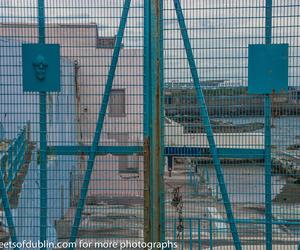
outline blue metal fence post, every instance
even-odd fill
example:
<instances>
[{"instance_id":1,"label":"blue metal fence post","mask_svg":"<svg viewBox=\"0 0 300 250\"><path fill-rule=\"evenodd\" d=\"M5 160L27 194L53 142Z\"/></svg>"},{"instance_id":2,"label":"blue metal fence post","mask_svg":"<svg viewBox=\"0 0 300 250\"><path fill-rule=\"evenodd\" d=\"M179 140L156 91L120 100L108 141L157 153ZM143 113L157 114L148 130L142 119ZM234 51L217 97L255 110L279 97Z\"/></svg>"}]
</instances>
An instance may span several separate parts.
<instances>
[{"instance_id":1,"label":"blue metal fence post","mask_svg":"<svg viewBox=\"0 0 300 250\"><path fill-rule=\"evenodd\" d=\"M189 249L192 250L193 250L193 222L191 218L189 221L189 231L190 229L189 238L190 238L189 241L190 241L189 244Z\"/></svg>"},{"instance_id":2,"label":"blue metal fence post","mask_svg":"<svg viewBox=\"0 0 300 250\"><path fill-rule=\"evenodd\" d=\"M47 201L47 123L46 104L47 106L46 97L46 92L39 92L39 107L40 137L40 241L43 242L47 239L47 210L48 206ZM45 43L45 5L44 0L38 0L38 33L39 37L38 41L40 45ZM46 249L44 246L40 249Z\"/></svg>"},{"instance_id":3,"label":"blue metal fence post","mask_svg":"<svg viewBox=\"0 0 300 250\"><path fill-rule=\"evenodd\" d=\"M12 167L13 163L13 154L12 145L10 144L8 148L8 159L7 174L8 174L7 183L8 183L12 182L13 174L12 169L13 171Z\"/></svg>"},{"instance_id":4,"label":"blue metal fence post","mask_svg":"<svg viewBox=\"0 0 300 250\"><path fill-rule=\"evenodd\" d=\"M160 177L159 181L160 187L160 230L161 237L160 239L163 243L165 240L165 198L164 177L165 165L164 150L165 146L164 141L164 130L165 132L164 123L164 112L165 108L164 101L164 55L163 46L164 40L163 33L164 35L163 28L164 30L163 21L163 12L164 4L163 6L164 1L160 0L158 4L159 4L159 11L158 9L159 14L158 19L159 17L159 38L158 36L159 48L158 50L159 54L159 67L156 69L159 70L160 78L159 84L160 92L160 104L159 102L160 113L159 117L160 121L160 153L159 158L160 156L159 173Z\"/></svg>"},{"instance_id":5,"label":"blue metal fence post","mask_svg":"<svg viewBox=\"0 0 300 250\"><path fill-rule=\"evenodd\" d=\"M265 142L264 140L265 146L265 211L266 229L265 227L266 233L266 248L267 250L271 250L272 248L272 204L271 183L271 106L270 99L269 95L266 95L265 98L265 104L264 102L265 108L264 112L265 120Z\"/></svg>"},{"instance_id":6,"label":"blue metal fence post","mask_svg":"<svg viewBox=\"0 0 300 250\"><path fill-rule=\"evenodd\" d=\"M266 93L265 98L264 109L265 125L264 129L265 133L265 139L264 143L265 147L265 216L266 224L265 228L266 232L266 250L272 250L272 210L271 177L271 119L271 108L270 95ZM266 0L265 13L265 44L272 44L272 0Z\"/></svg>"},{"instance_id":7,"label":"blue metal fence post","mask_svg":"<svg viewBox=\"0 0 300 250\"><path fill-rule=\"evenodd\" d=\"M198 230L197 232L198 236L198 250L201 250L202 248L201 233L201 222L199 218L198 220L198 228L197 226Z\"/></svg>"},{"instance_id":8,"label":"blue metal fence post","mask_svg":"<svg viewBox=\"0 0 300 250\"><path fill-rule=\"evenodd\" d=\"M2 164L6 164L6 162L3 162L1 158L0 165L0 187L1 197L7 223L9 230L10 235L12 242L16 243L18 242L17 239L16 232L14 224L10 206L9 201L8 194L7 196L6 186L4 181L4 177L2 169ZM13 248L16 249L20 249L17 247Z\"/></svg>"},{"instance_id":9,"label":"blue metal fence post","mask_svg":"<svg viewBox=\"0 0 300 250\"><path fill-rule=\"evenodd\" d=\"M150 128L150 116L151 110L150 99L151 93L150 66L151 68L150 62L151 58L150 57L151 49L150 40L151 42L150 33L150 1L148 0L144 0L144 54L144 76L143 80L144 84L143 89L143 98L144 96L143 105L143 113L144 111L143 122L144 136L149 138Z\"/></svg>"},{"instance_id":10,"label":"blue metal fence post","mask_svg":"<svg viewBox=\"0 0 300 250\"><path fill-rule=\"evenodd\" d=\"M116 38L116 41L113 53L111 64L109 69L108 76L106 83L101 106L99 112L94 136L91 149L90 148L89 157L87 163L87 168L84 177L83 183L81 189L80 196L75 215L70 237L69 242L75 242L77 237L78 232L81 220L82 212L83 211L87 194L91 176L92 173L99 141L103 126L106 112L114 78L119 56L120 51L122 47L122 41L127 20L128 14L130 7L131 0L125 0L120 21L119 28ZM70 244L69 250L71 250L74 248L74 244Z\"/></svg>"},{"instance_id":11,"label":"blue metal fence post","mask_svg":"<svg viewBox=\"0 0 300 250\"><path fill-rule=\"evenodd\" d=\"M195 88L198 102L201 112L200 111L201 117L203 122L212 156L214 165L222 196L225 209L230 226L231 232L236 249L241 250L241 243L238 234L234 217L225 182L223 172L219 158L217 149L214 138L213 131L211 126L209 117L205 102L204 96L202 90L199 79L199 77L192 50L184 18L180 2L179 0L173 0L181 33L189 65Z\"/></svg>"},{"instance_id":12,"label":"blue metal fence post","mask_svg":"<svg viewBox=\"0 0 300 250\"><path fill-rule=\"evenodd\" d=\"M7 163L6 165L8 158L7 154L6 154L3 156L2 157L0 162L3 176L4 180L5 183L5 177L6 167Z\"/></svg>"},{"instance_id":13,"label":"blue metal fence post","mask_svg":"<svg viewBox=\"0 0 300 250\"><path fill-rule=\"evenodd\" d=\"M150 6L150 1L144 0L144 59L144 76L143 80L144 84L143 89L143 113L144 111L143 119L143 123L144 151L144 242L151 242L151 234L150 229L151 225L150 218L150 127L151 107L150 103L151 91L151 79L150 70L151 66L150 62L151 58L150 37L151 37L150 24L151 19Z\"/></svg>"}]
</instances>

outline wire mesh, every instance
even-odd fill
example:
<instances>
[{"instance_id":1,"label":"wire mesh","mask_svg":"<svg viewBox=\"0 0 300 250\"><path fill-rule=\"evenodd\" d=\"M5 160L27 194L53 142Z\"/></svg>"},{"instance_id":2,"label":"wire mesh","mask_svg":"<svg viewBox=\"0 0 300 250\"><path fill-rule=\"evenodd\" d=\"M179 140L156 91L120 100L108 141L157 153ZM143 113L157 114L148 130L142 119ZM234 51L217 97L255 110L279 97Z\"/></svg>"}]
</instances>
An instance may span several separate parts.
<instances>
[{"instance_id":1,"label":"wire mesh","mask_svg":"<svg viewBox=\"0 0 300 250\"><path fill-rule=\"evenodd\" d=\"M144 237L144 187L144 152L145 126L153 125L148 112L151 108L150 88L145 88L145 70L150 70L149 56L146 51L154 40L150 36L148 43L144 36L147 25L144 21L145 11L144 1L112 0L95 1L22 0L0 1L0 161L18 240L37 242L41 236L40 213L43 188L40 177L44 148L40 148L40 104L38 93L24 93L22 87L22 43L38 43L41 38L39 22L39 3L44 2L45 26L45 43L59 44L61 53L61 92L47 93L46 101L47 135L47 208L46 238L51 243L68 242L72 233L77 242L143 241ZM208 0L163 0L163 61L164 67L163 92L164 112L163 116L164 162L161 167L164 172L164 211L160 213L164 240L177 241L179 249L233 249L234 245L228 218L227 202L223 199L224 187L219 185L203 115L195 88L184 42L175 9L176 5L180 2L210 121L239 238L243 249L263 249L266 242L266 203L264 96L248 94L248 44L265 44L266 38L266 1ZM289 43L289 92L271 95L271 154L272 244L279 249L296 249L299 241L299 128L299 30L300 4L291 0L272 0L272 43ZM0 241L9 241L9 218L5 219L1 204L2 219ZM99 116L105 119L100 133L100 143L94 144ZM118 36L121 22L125 20L124 36ZM111 91L106 92L109 77L113 78ZM114 57L118 41L121 41L120 54ZM130 5L127 19L123 15L126 4ZM79 201L85 201L81 211L77 215ZM85 175L89 164L92 168L91 177ZM96 156L94 162L90 155L94 146ZM108 105L103 114L99 108ZM81 188L88 180L88 189ZM109 72L116 66L115 74ZM79 225L77 233L74 223Z\"/></svg>"},{"instance_id":2,"label":"wire mesh","mask_svg":"<svg viewBox=\"0 0 300 250\"><path fill-rule=\"evenodd\" d=\"M61 56L61 92L47 93L47 144L48 148L47 165L48 196L47 203L47 239L51 242L68 242L74 218L86 169L89 150L93 140L97 121L115 45L124 1L50 1L45 0L45 42L51 44L59 44ZM143 1L132 1L129 12L115 75L99 144L102 148L102 153L98 152L96 157L79 228L77 241L108 241L126 239L140 241L143 235L143 151L135 149L143 147ZM3 140L16 138L19 127L29 122L32 148L28 171L22 185L15 210L14 218L17 231L18 241L27 240L38 241L40 237L39 211L40 187L39 165L40 161L39 132L39 101L37 93L22 93L21 43L37 43L39 35L38 30L38 1L1 1L1 63L0 68L1 76L1 124L3 124ZM122 153L122 149L133 148L129 153Z\"/></svg>"},{"instance_id":3,"label":"wire mesh","mask_svg":"<svg viewBox=\"0 0 300 250\"><path fill-rule=\"evenodd\" d=\"M209 147L193 80L184 43L175 9L177 1L181 4L190 41L216 142L226 185L243 249L263 249L266 240L265 217L265 179L264 156L264 96L247 94L248 76L248 44L265 44L266 1L192 1L188 0L174 1L164 1L164 58L165 134L164 139L166 147L170 149L166 155L165 182L166 191L165 208L166 237L178 241L180 249L233 249L233 242L219 183L217 179ZM289 43L289 91L285 93L271 95L272 169L271 185L272 195L272 244L280 249L296 249L299 238L298 203L296 196L299 176L297 159L299 152L297 148L299 113L297 97L299 91L298 48L298 38L299 5L292 1L277 0L272 3L272 43ZM176 189L179 189L180 205L174 206Z\"/></svg>"}]
</instances>

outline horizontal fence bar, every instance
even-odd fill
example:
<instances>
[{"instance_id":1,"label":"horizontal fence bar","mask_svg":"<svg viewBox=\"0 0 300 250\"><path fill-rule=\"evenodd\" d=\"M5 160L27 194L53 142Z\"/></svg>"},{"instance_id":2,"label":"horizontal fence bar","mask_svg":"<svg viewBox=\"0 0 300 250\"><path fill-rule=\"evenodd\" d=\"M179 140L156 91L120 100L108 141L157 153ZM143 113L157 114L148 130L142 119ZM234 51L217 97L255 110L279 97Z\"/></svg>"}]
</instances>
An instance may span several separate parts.
<instances>
[{"instance_id":1,"label":"horizontal fence bar","mask_svg":"<svg viewBox=\"0 0 300 250\"><path fill-rule=\"evenodd\" d=\"M221 158L254 159L264 159L264 149L249 149L227 148L219 148L218 151ZM209 157L210 155L209 148L197 147L165 147L165 156L190 157ZM96 152L97 155L113 154L118 155L143 154L145 149L141 146L98 146ZM47 146L47 155L80 155L82 154L87 155L90 149L90 146Z\"/></svg>"},{"instance_id":2,"label":"horizontal fence bar","mask_svg":"<svg viewBox=\"0 0 300 250\"><path fill-rule=\"evenodd\" d=\"M221 159L222 158L229 158L248 159L264 159L264 150L262 149L249 149L229 148L218 148L218 153ZM203 157L209 157L210 153L209 148L203 147L166 147L165 150L165 154L168 155L178 156L185 157L183 156Z\"/></svg>"},{"instance_id":3,"label":"horizontal fence bar","mask_svg":"<svg viewBox=\"0 0 300 250\"><path fill-rule=\"evenodd\" d=\"M144 148L141 146L98 146L96 149L96 155L114 154L119 155L141 154L144 152ZM48 146L47 149L47 154L50 155L80 155L85 154L83 155L88 155L90 151L91 146Z\"/></svg>"},{"instance_id":4,"label":"horizontal fence bar","mask_svg":"<svg viewBox=\"0 0 300 250\"><path fill-rule=\"evenodd\" d=\"M202 222L209 221L216 222L229 223L228 219L213 218L203 217L196 217L198 218L192 217L185 217L184 216L183 221L204 221ZM237 218L235 221L240 224L260 224L264 225L265 223L265 219L247 219ZM274 225L300 225L300 222L298 221L291 221L279 220L275 220L271 222ZM178 218L169 218L165 220L167 221L170 222L178 221Z\"/></svg>"}]
</instances>

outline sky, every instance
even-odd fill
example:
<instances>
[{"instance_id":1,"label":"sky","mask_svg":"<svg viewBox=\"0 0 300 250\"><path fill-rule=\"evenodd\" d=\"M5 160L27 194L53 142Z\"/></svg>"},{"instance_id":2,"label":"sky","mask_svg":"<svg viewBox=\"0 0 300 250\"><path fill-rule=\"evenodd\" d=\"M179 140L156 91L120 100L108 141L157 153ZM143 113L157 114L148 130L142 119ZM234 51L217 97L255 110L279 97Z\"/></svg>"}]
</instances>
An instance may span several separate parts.
<instances>
[{"instance_id":1,"label":"sky","mask_svg":"<svg viewBox=\"0 0 300 250\"><path fill-rule=\"evenodd\" d=\"M265 0L181 0L190 38L200 77L203 80L224 79L234 84L247 84L247 65L248 45L255 43L264 43ZM47 22L58 23L97 23L100 36L110 36L116 34L124 0L45 0ZM290 57L289 64L290 85L300 85L299 58L298 60L300 41L300 0L273 0L273 43L286 43L290 45L289 53ZM164 39L165 77L166 81L183 82L191 81L190 74L172 0L164 0ZM36 22L37 10L37 0L0 0L0 22ZM142 49L143 35L143 0L132 0L126 29L124 42L125 46L136 46Z\"/></svg>"}]
</instances>

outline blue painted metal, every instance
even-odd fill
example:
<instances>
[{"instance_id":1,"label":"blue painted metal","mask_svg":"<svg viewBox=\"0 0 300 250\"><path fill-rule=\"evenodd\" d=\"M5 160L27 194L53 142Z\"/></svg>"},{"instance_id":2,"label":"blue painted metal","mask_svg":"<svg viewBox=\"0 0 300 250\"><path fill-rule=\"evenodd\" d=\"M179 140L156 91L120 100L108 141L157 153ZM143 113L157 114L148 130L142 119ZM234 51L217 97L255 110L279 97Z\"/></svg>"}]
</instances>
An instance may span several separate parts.
<instances>
[{"instance_id":1,"label":"blue painted metal","mask_svg":"<svg viewBox=\"0 0 300 250\"><path fill-rule=\"evenodd\" d=\"M176 242L177 238L177 224L176 219L174 219L173 226L173 241Z\"/></svg>"},{"instance_id":2,"label":"blue painted metal","mask_svg":"<svg viewBox=\"0 0 300 250\"><path fill-rule=\"evenodd\" d=\"M104 154L122 155L143 154L144 150L142 146L97 146L95 152L96 155L106 155ZM88 155L92 147L88 146L48 146L47 151L48 155L81 155L83 154Z\"/></svg>"},{"instance_id":3,"label":"blue painted metal","mask_svg":"<svg viewBox=\"0 0 300 250\"><path fill-rule=\"evenodd\" d=\"M190 250L193 250L193 237L192 233L193 229L192 220L189 220L189 231L190 229L189 236L189 244L190 242L189 246Z\"/></svg>"},{"instance_id":4,"label":"blue painted metal","mask_svg":"<svg viewBox=\"0 0 300 250\"><path fill-rule=\"evenodd\" d=\"M257 224L264 225L265 223L265 219L246 219L236 218L235 221L240 224ZM279 220L277 221L273 221L273 225L300 225L300 222L295 222L283 220ZM183 219L184 221L193 220L197 220L205 222L207 222L208 218L203 216L203 217L201 216L196 218L194 217L184 217ZM214 218L210 218L208 219L214 222L219 222L228 223L228 219ZM177 218L171 218L172 221L176 223Z\"/></svg>"},{"instance_id":5,"label":"blue painted metal","mask_svg":"<svg viewBox=\"0 0 300 250\"><path fill-rule=\"evenodd\" d=\"M9 200L7 193L11 190L13 182L17 176L19 170L24 162L25 155L27 146L26 147L27 141L26 137L27 127L24 127L13 141L9 144L7 152L3 152L0 158L0 182L1 198L1 202L3 206L8 227L12 242L18 243L17 238L15 227L11 210ZM5 172L8 171L8 177L6 181L4 180ZM17 246L13 249L19 249Z\"/></svg>"},{"instance_id":6,"label":"blue painted metal","mask_svg":"<svg viewBox=\"0 0 300 250\"><path fill-rule=\"evenodd\" d=\"M218 148L217 150L220 158L224 158L224 159L228 158L247 159L264 159L264 150L262 149L253 149L231 148ZM175 156L186 157L192 157L190 156L199 157L205 157L210 156L210 152L209 148L201 147L173 147L175 146L170 147L166 146L168 147L165 147L165 155Z\"/></svg>"},{"instance_id":7,"label":"blue painted metal","mask_svg":"<svg viewBox=\"0 0 300 250\"><path fill-rule=\"evenodd\" d=\"M111 64L109 70L107 81L105 87L103 98L100 110L99 109L98 119L94 136L92 146L90 150L89 156L87 164L87 168L84 176L84 180L81 188L80 197L76 211L70 237L69 242L75 242L80 224L81 220L82 212L84 208L87 192L93 168L96 156L96 152L100 138L101 133L108 104L109 98L118 61L120 51L122 47L122 41L129 11L131 0L125 0L123 8L115 45L112 58ZM72 243L68 250L72 250L74 247Z\"/></svg>"},{"instance_id":8,"label":"blue painted metal","mask_svg":"<svg viewBox=\"0 0 300 250\"><path fill-rule=\"evenodd\" d=\"M0 171L0 183L1 197L4 210L9 230L10 235L12 242L18 243L16 242L18 242L15 228L11 211L8 197L4 180L3 175L2 166L1 164ZM16 249L20 249L17 247L13 248ZM0 164L2 163L1 161Z\"/></svg>"},{"instance_id":9,"label":"blue painted metal","mask_svg":"<svg viewBox=\"0 0 300 250\"><path fill-rule=\"evenodd\" d=\"M7 154L3 153L2 152L2 156L0 158L0 165L1 163L0 167L1 166L3 176L5 176L5 174L4 174L6 170L7 160Z\"/></svg>"},{"instance_id":10,"label":"blue painted metal","mask_svg":"<svg viewBox=\"0 0 300 250\"><path fill-rule=\"evenodd\" d=\"M143 133L144 145L143 149L144 157L144 241L148 243L151 239L150 226L151 228L150 215L150 154L150 125L151 109L150 105L151 89L151 80L150 67L151 69L150 61L151 53L150 36L151 38L150 29L150 1L144 0L144 54L144 64L143 71L144 75L143 96Z\"/></svg>"},{"instance_id":11,"label":"blue painted metal","mask_svg":"<svg viewBox=\"0 0 300 250\"><path fill-rule=\"evenodd\" d=\"M185 22L180 2L179 0L173 0L182 37L190 69L193 80L195 86L198 103L200 107L201 111L200 113L206 132L216 172L217 177L222 195L223 201L230 227L231 232L233 239L235 247L238 250L242 249L240 240L238 234L233 213L226 186L223 172L219 158L217 149L214 138L213 132L207 110L204 97L200 83L196 65L195 62Z\"/></svg>"},{"instance_id":12,"label":"blue painted metal","mask_svg":"<svg viewBox=\"0 0 300 250\"><path fill-rule=\"evenodd\" d=\"M201 233L201 224L200 220L197 220L198 227L197 225L197 227L198 231L197 229L198 239L198 250L201 250L202 248Z\"/></svg>"},{"instance_id":13,"label":"blue painted metal","mask_svg":"<svg viewBox=\"0 0 300 250\"><path fill-rule=\"evenodd\" d=\"M160 112L159 116L160 122L160 144L157 146L161 148L159 158L160 156L159 172L160 178L159 182L160 186L159 190L160 192L160 230L161 232L160 239L163 243L165 240L166 227L165 218L166 211L165 210L165 187L164 183L165 165L165 159L163 155L165 146L164 139L164 133L165 129L163 120L164 122L165 116L164 118L165 113L164 92L164 50L163 51L164 45L164 25L163 18L164 0L158 1L158 5L159 31L158 29L159 34L158 38L159 44L159 72L160 76L159 85L160 89L159 104Z\"/></svg>"},{"instance_id":14,"label":"blue painted metal","mask_svg":"<svg viewBox=\"0 0 300 250\"><path fill-rule=\"evenodd\" d=\"M144 80L143 78L144 84L143 93L144 97L143 104L144 119L143 121L144 137L149 136L150 130L150 116L151 112L150 101L151 92L150 67L150 57L151 49L150 40L151 42L150 35L150 1L146 0L144 0Z\"/></svg>"},{"instance_id":15,"label":"blue painted metal","mask_svg":"<svg viewBox=\"0 0 300 250\"><path fill-rule=\"evenodd\" d=\"M270 96L266 94L265 99L265 112L264 110L265 118L265 208L266 230L266 248L267 250L271 250L272 248L272 194L271 165L272 167L271 160L271 107Z\"/></svg>"},{"instance_id":16,"label":"blue painted metal","mask_svg":"<svg viewBox=\"0 0 300 250\"><path fill-rule=\"evenodd\" d=\"M48 206L48 200L47 196L48 192L47 187L48 189L47 180L47 121L46 104L47 106L46 97L46 92L40 92L39 97L39 108L40 136L40 241L43 242L47 239L47 228ZM38 26L39 44L45 44L45 5L44 0L38 0ZM40 249L46 249L45 246Z\"/></svg>"},{"instance_id":17,"label":"blue painted metal","mask_svg":"<svg viewBox=\"0 0 300 250\"><path fill-rule=\"evenodd\" d=\"M249 61L248 66L248 92L251 94L269 94L276 93L287 92L288 88L288 44L252 44L254 45L249 45L248 54Z\"/></svg>"},{"instance_id":18,"label":"blue painted metal","mask_svg":"<svg viewBox=\"0 0 300 250\"><path fill-rule=\"evenodd\" d=\"M213 250L213 229L212 222L213 222L210 218L209 223L209 236L210 234L209 240L210 246L210 250Z\"/></svg>"},{"instance_id":19,"label":"blue painted metal","mask_svg":"<svg viewBox=\"0 0 300 250\"><path fill-rule=\"evenodd\" d=\"M6 170L7 168L7 178L6 187L7 191L10 191L12 187L12 184L16 177L21 167L24 162L25 155L27 147L27 137L26 139L27 126L20 131L20 132L14 140L9 144L6 157L7 165Z\"/></svg>"},{"instance_id":20,"label":"blue painted metal","mask_svg":"<svg viewBox=\"0 0 300 250\"><path fill-rule=\"evenodd\" d=\"M181 235L181 249L185 249L185 245L184 234L184 230L182 230Z\"/></svg>"},{"instance_id":21,"label":"blue painted metal","mask_svg":"<svg viewBox=\"0 0 300 250\"><path fill-rule=\"evenodd\" d=\"M266 224L265 228L266 232L266 250L272 250L272 192L271 161L271 108L270 95L266 92L265 99L264 109L265 125L265 216ZM265 43L269 46L272 42L272 0L266 0L265 15L266 16L265 21ZM285 67L284 69L280 69L277 71L285 71Z\"/></svg>"},{"instance_id":22,"label":"blue painted metal","mask_svg":"<svg viewBox=\"0 0 300 250\"><path fill-rule=\"evenodd\" d=\"M13 148L12 143L10 146L9 144L8 151L8 167L9 165L8 170L8 183L12 183L13 177ZM10 188L9 186L8 189Z\"/></svg>"},{"instance_id":23,"label":"blue painted metal","mask_svg":"<svg viewBox=\"0 0 300 250\"><path fill-rule=\"evenodd\" d=\"M5 137L5 131L4 126L2 122L0 122L0 140L3 140Z\"/></svg>"},{"instance_id":24,"label":"blue painted metal","mask_svg":"<svg viewBox=\"0 0 300 250\"><path fill-rule=\"evenodd\" d=\"M46 92L53 91L60 91L60 46L57 44L44 44L22 44L22 48L23 86L23 91L36 91L40 92L42 91Z\"/></svg>"},{"instance_id":25,"label":"blue painted metal","mask_svg":"<svg viewBox=\"0 0 300 250\"><path fill-rule=\"evenodd\" d=\"M224 158L251 159L264 159L264 149L253 149L231 148L218 148L218 153L220 158ZM165 156L172 156L189 157L193 156L198 157L206 157L210 155L209 148L197 147L184 147L166 146L164 152ZM95 153L98 155L110 154L119 155L143 154L144 150L142 146L97 146ZM47 146L47 155L74 155L89 154L91 147L89 146Z\"/></svg>"},{"instance_id":26,"label":"blue painted metal","mask_svg":"<svg viewBox=\"0 0 300 250\"><path fill-rule=\"evenodd\" d=\"M203 217L196 218L194 217L184 217L183 219L185 223L186 224L192 222L198 224L197 228L193 227L189 227L189 230L192 230L192 235L196 232L198 236L197 238L198 250L199 250L203 249L202 245L209 243L209 245L213 250L214 248L214 232L218 232L218 229L214 229L213 223L228 223L228 220L224 219L211 218ZM249 226L258 225L264 225L266 220L262 219L236 219L236 223L242 224ZM176 239L176 230L177 232L176 226L177 218L173 218L169 221L172 226L173 240L175 243ZM208 228L203 229L203 232L205 232L205 234L209 234L209 242L207 242L207 239L202 239L201 236L201 222L208 223ZM274 220L273 225L300 225L300 223L298 222L282 221L275 221ZM192 243L196 242L194 238ZM191 244L191 240L189 240L189 244ZM197 249L193 245L193 249ZM225 246L224 249L226 249Z\"/></svg>"}]
</instances>

